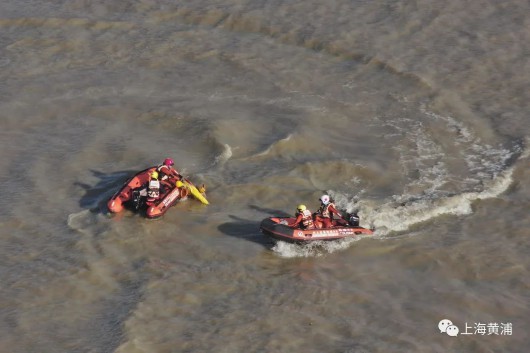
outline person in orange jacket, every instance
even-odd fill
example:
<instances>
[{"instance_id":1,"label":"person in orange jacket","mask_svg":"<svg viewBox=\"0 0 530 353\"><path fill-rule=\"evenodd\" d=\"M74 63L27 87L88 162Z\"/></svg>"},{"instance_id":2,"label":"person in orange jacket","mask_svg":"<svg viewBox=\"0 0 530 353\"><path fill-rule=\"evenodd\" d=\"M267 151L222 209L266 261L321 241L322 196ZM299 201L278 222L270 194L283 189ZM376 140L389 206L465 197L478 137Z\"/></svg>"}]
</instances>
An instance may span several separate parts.
<instances>
[{"instance_id":1,"label":"person in orange jacket","mask_svg":"<svg viewBox=\"0 0 530 353\"><path fill-rule=\"evenodd\" d=\"M305 205L302 204L297 207L297 211L296 215L297 217L295 223L289 225L290 227L295 228L299 227L303 229L313 229L315 228L311 211L309 211Z\"/></svg>"},{"instance_id":2,"label":"person in orange jacket","mask_svg":"<svg viewBox=\"0 0 530 353\"><path fill-rule=\"evenodd\" d=\"M164 194L171 190L175 187L175 182L180 180L183 178L178 171L174 167L174 161L170 158L166 158L162 164L158 166L156 170L159 174L159 180L161 184L161 193Z\"/></svg>"},{"instance_id":3,"label":"person in orange jacket","mask_svg":"<svg viewBox=\"0 0 530 353\"><path fill-rule=\"evenodd\" d=\"M178 171L173 167L174 163L173 159L169 158L165 158L164 163L157 167L157 172L159 173L161 182L162 181L171 181L168 179L176 180L180 180L182 177Z\"/></svg>"},{"instance_id":4,"label":"person in orange jacket","mask_svg":"<svg viewBox=\"0 0 530 353\"><path fill-rule=\"evenodd\" d=\"M322 228L331 228L333 225L333 215L336 215L342 219L343 217L341 213L336 208L329 195L324 195L320 198L321 204L319 209L315 215L315 220L317 224L322 226Z\"/></svg>"}]
</instances>

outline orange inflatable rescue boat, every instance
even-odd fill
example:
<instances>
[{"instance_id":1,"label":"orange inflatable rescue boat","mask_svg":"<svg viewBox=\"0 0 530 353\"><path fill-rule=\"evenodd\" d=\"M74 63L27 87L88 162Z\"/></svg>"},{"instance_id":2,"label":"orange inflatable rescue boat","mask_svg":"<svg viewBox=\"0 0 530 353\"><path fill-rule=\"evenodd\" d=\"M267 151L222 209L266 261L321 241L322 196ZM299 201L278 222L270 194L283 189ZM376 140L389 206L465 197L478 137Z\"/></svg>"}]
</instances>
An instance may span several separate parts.
<instances>
[{"instance_id":1,"label":"orange inflatable rescue boat","mask_svg":"<svg viewBox=\"0 0 530 353\"><path fill-rule=\"evenodd\" d=\"M373 235L373 231L369 229L358 226L358 224L340 219L333 221L333 226L329 228L321 228L309 229L293 228L288 225L296 223L296 218L286 217L271 217L265 219L261 222L260 229L263 234L267 235L276 240L280 240L292 243L307 243L315 241L325 241L336 240L346 238L353 238L365 235Z\"/></svg>"},{"instance_id":2,"label":"orange inflatable rescue boat","mask_svg":"<svg viewBox=\"0 0 530 353\"><path fill-rule=\"evenodd\" d=\"M111 213L119 213L125 208L131 209L136 211L145 208L147 218L156 218L161 216L171 207L179 201L184 200L190 195L204 204L209 204L205 196L205 190L204 185L199 189L192 184L187 178L182 178L178 183L161 182L160 194L158 198L154 199L147 196L147 188L152 172L157 170L156 166L141 171L136 174L127 180L121 188L110 199L107 203L107 207Z\"/></svg>"}]
</instances>

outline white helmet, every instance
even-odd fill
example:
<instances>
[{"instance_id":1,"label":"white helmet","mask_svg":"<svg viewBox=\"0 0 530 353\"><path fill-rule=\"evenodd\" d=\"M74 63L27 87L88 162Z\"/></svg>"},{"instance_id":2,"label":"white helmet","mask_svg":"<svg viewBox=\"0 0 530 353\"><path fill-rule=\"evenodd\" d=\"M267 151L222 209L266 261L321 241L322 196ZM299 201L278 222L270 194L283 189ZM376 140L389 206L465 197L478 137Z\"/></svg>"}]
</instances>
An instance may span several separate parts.
<instances>
[{"instance_id":1,"label":"white helmet","mask_svg":"<svg viewBox=\"0 0 530 353\"><path fill-rule=\"evenodd\" d=\"M321 195L320 201L325 205L326 205L330 202L330 198L329 195L323 195L322 197Z\"/></svg>"}]
</instances>

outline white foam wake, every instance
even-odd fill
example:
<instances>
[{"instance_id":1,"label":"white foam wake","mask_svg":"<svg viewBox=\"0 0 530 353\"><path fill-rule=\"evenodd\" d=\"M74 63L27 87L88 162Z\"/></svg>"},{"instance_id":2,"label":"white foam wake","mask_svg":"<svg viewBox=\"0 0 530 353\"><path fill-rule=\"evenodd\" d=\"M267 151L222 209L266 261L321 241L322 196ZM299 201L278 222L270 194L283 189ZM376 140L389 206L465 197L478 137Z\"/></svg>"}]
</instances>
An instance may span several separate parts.
<instances>
[{"instance_id":1,"label":"white foam wake","mask_svg":"<svg viewBox=\"0 0 530 353\"><path fill-rule=\"evenodd\" d=\"M496 177L484 185L483 191L477 192L467 192L447 197L419 199L403 205L397 205L394 201L375 208L361 207L360 217L363 221L371 226L375 227L377 235L385 235L391 232L400 232L409 229L412 225L426 221L445 214L464 215L472 213L472 203L478 200L497 197L508 189L513 181L513 175L516 165L513 165L497 175ZM530 155L529 151L525 151L519 159L525 159Z\"/></svg>"},{"instance_id":2,"label":"white foam wake","mask_svg":"<svg viewBox=\"0 0 530 353\"><path fill-rule=\"evenodd\" d=\"M293 244L280 241L277 242L272 249L275 253L282 257L287 258L314 257L319 257L349 248L354 243L362 239L371 236L366 235L353 238L349 238L333 241L316 241L306 244Z\"/></svg>"}]
</instances>

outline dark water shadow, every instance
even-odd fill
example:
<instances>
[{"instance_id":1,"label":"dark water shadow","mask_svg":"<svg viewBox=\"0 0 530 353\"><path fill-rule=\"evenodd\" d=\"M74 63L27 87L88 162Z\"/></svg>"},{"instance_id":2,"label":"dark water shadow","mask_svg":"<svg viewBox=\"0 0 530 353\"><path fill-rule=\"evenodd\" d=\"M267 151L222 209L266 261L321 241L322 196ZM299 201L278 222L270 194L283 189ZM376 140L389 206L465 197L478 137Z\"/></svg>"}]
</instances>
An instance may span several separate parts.
<instances>
[{"instance_id":1,"label":"dark water shadow","mask_svg":"<svg viewBox=\"0 0 530 353\"><path fill-rule=\"evenodd\" d=\"M273 240L260 232L260 226L261 220L258 221L246 219L233 215L228 216L234 221L222 223L218 226L218 230L224 234L238 238L254 242L269 248L274 244ZM290 215L285 212L273 209L265 208L255 205L249 205L249 208L264 213L264 219L273 216L285 217Z\"/></svg>"},{"instance_id":2,"label":"dark water shadow","mask_svg":"<svg viewBox=\"0 0 530 353\"><path fill-rule=\"evenodd\" d=\"M234 221L222 223L218 226L218 230L224 234L235 237L240 239L244 239L255 243L268 247L272 244L272 241L266 236L260 232L259 226L259 222L251 220L244 219L234 215L228 215Z\"/></svg>"},{"instance_id":3,"label":"dark water shadow","mask_svg":"<svg viewBox=\"0 0 530 353\"><path fill-rule=\"evenodd\" d=\"M94 213L101 213L105 214L108 213L108 209L106 205L107 201L111 198L114 193L120 189L124 182L138 172L134 170L128 170L109 173L105 173L95 170L90 170L93 176L99 179L95 186L80 182L76 182L73 184L85 190L85 194L79 199L79 204L82 208L87 209Z\"/></svg>"}]
</instances>

